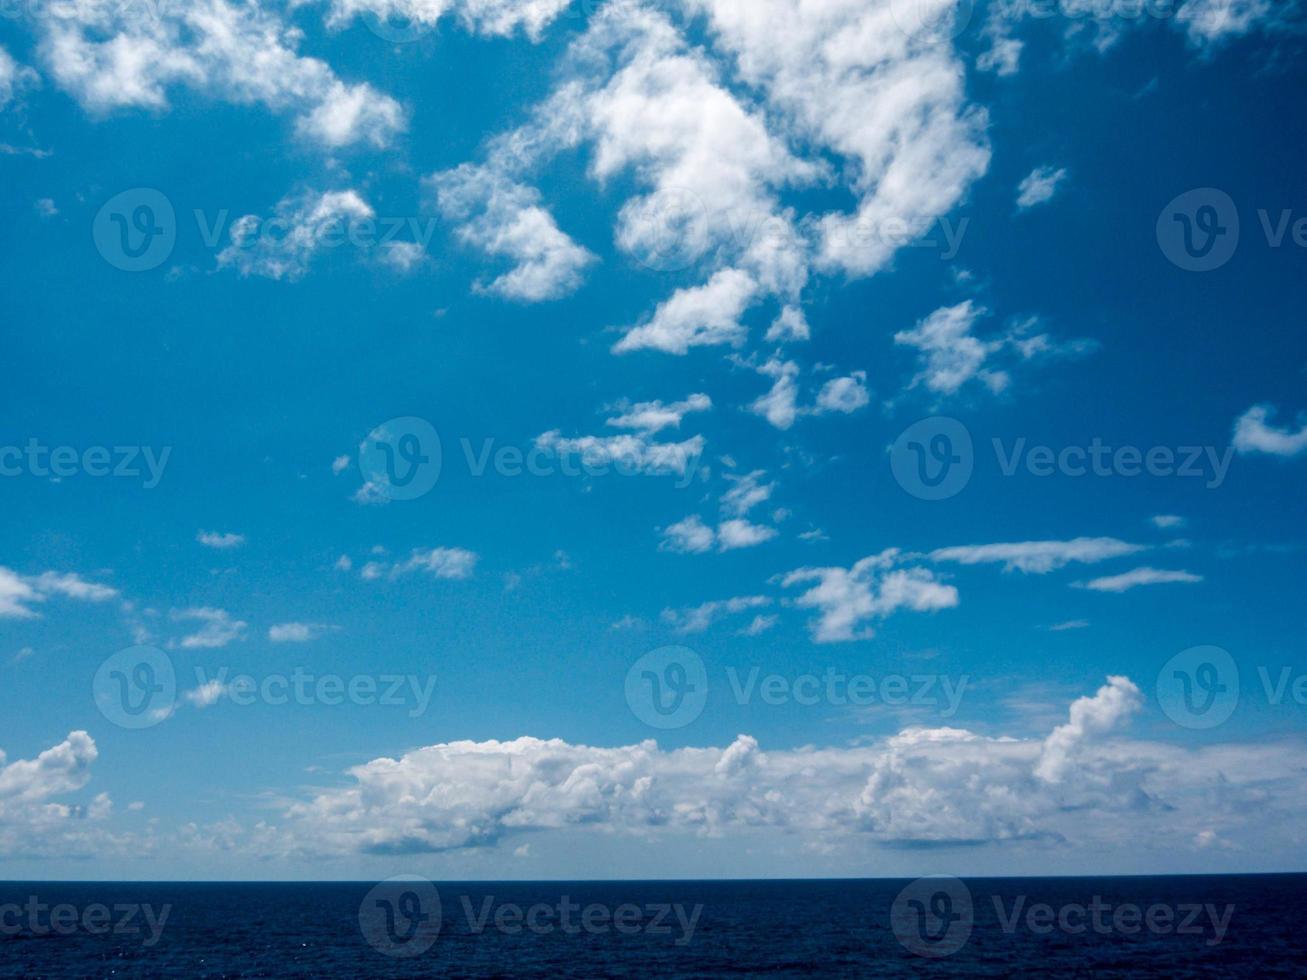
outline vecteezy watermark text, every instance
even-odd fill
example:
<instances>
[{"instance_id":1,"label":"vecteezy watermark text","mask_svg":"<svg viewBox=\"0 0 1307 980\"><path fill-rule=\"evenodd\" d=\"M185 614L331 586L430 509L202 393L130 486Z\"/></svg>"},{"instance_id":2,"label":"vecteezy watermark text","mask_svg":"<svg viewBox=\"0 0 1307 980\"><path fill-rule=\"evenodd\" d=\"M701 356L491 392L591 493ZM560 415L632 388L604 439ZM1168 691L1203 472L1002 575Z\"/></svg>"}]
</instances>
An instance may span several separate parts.
<instances>
[{"instance_id":1,"label":"vecteezy watermark text","mask_svg":"<svg viewBox=\"0 0 1307 980\"><path fill-rule=\"evenodd\" d=\"M1008 937L1023 932L1040 937L1059 932L1067 936L1096 935L1174 935L1200 938L1208 947L1220 944L1226 937L1236 909L1234 904L1219 905L1209 902L1156 902L1145 905L1129 902L1112 902L1095 893L1087 901L1054 903L1032 900L1028 894L991 894L990 899L1000 932ZM900 890L890 909L890 927L900 944L914 954L930 958L951 956L967 944L979 925L973 892L960 878L939 875L917 879Z\"/></svg>"},{"instance_id":2,"label":"vecteezy watermark text","mask_svg":"<svg viewBox=\"0 0 1307 980\"><path fill-rule=\"evenodd\" d=\"M686 947L692 940L704 908L700 902L688 908L681 903L582 903L563 893L556 901L543 901L525 905L497 900L494 894L484 894L475 899L463 893L456 902L463 915L467 933L476 937L492 932L504 935L609 935L670 937L673 945ZM411 958L426 952L435 943L442 928L442 900L433 883L416 875L399 875L376 884L363 899L359 909L360 930L368 943L383 954L399 958Z\"/></svg>"},{"instance_id":3,"label":"vecteezy watermark text","mask_svg":"<svg viewBox=\"0 0 1307 980\"><path fill-rule=\"evenodd\" d=\"M46 904L36 896L29 896L24 904L12 903L0 904L0 935L9 936L28 935L42 937L53 935L66 936L75 934L128 936L145 935L141 945L148 948L159 942L172 908L170 903L162 904L157 910L151 904L129 903L102 904L94 903L78 906L70 903Z\"/></svg>"},{"instance_id":4,"label":"vecteezy watermark text","mask_svg":"<svg viewBox=\"0 0 1307 980\"><path fill-rule=\"evenodd\" d=\"M991 443L997 469L1004 478L1023 474L1038 478L1172 478L1201 480L1207 490L1219 489L1226 480L1235 455L1235 448L1210 445L1112 445L1096 435L1086 443L1058 446L1031 444L1025 436L1010 440L992 438ZM889 450L891 473L903 489L920 500L939 501L955 496L968 486L977 466L977 452L970 432L959 420L937 415L914 423L902 431Z\"/></svg>"},{"instance_id":5,"label":"vecteezy watermark text","mask_svg":"<svg viewBox=\"0 0 1307 980\"><path fill-rule=\"evenodd\" d=\"M567 439L554 431L538 436L531 445L498 444L494 438L484 438L477 442L466 437L458 439L461 455L471 478L482 478L490 471L501 477L584 477L623 476L672 477L678 490L687 488L698 475L705 442L698 436L679 443L646 443L633 438L613 442L600 439ZM443 444L437 429L426 419L410 416L391 419L373 429L359 446L358 466L364 482L354 498L363 503L418 499L430 492L437 484L446 465Z\"/></svg>"},{"instance_id":6,"label":"vecteezy watermark text","mask_svg":"<svg viewBox=\"0 0 1307 980\"><path fill-rule=\"evenodd\" d=\"M890 707L938 709L942 717L952 717L958 710L970 678L966 675L955 678L934 674L888 674L878 678L865 674L850 674L830 665L823 673L765 674L756 666L743 672L732 666L725 669L727 685L736 704L744 706L757 701L772 707L793 704L807 707L820 705L865 707L878 704ZM625 678L625 697L634 715L649 726L663 730L684 727L697 719L706 706L710 685L707 668L699 654L686 647L668 645L645 654L630 667Z\"/></svg>"},{"instance_id":7,"label":"vecteezy watermark text","mask_svg":"<svg viewBox=\"0 0 1307 980\"><path fill-rule=\"evenodd\" d=\"M79 476L143 479L143 489L155 489L161 480L172 451L171 447L156 448L148 446L93 446L82 449L65 445L50 447L33 436L23 445L0 446L0 477L11 478L26 476L42 478L67 479Z\"/></svg>"}]
</instances>

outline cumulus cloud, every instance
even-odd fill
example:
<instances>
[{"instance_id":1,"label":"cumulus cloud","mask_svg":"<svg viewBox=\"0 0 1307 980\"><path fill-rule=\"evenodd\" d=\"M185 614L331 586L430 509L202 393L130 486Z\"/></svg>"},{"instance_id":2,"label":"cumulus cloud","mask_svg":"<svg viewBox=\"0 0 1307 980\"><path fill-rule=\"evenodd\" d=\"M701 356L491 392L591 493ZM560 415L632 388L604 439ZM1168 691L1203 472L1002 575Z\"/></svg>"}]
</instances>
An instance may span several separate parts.
<instances>
[{"instance_id":1,"label":"cumulus cloud","mask_svg":"<svg viewBox=\"0 0 1307 980\"><path fill-rule=\"evenodd\" d=\"M1259 405L1249 409L1236 421L1233 442L1235 450L1241 454L1263 453L1285 457L1297 456L1307 450L1307 420L1300 419L1297 430L1274 426L1271 422L1276 410L1268 405Z\"/></svg>"},{"instance_id":2,"label":"cumulus cloud","mask_svg":"<svg viewBox=\"0 0 1307 980\"><path fill-rule=\"evenodd\" d=\"M248 625L245 621L236 620L224 609L209 607L195 607L171 611L171 619L175 622L196 622L201 624L196 632L183 637L177 644L184 649L197 649L222 648L235 641L243 638Z\"/></svg>"},{"instance_id":3,"label":"cumulus cloud","mask_svg":"<svg viewBox=\"0 0 1307 980\"><path fill-rule=\"evenodd\" d=\"M775 538L779 532L775 528L756 524L741 518L734 518L722 522L718 525L717 534L718 550L725 551L753 547Z\"/></svg>"},{"instance_id":4,"label":"cumulus cloud","mask_svg":"<svg viewBox=\"0 0 1307 980\"><path fill-rule=\"evenodd\" d=\"M816 401L816 410L817 414L828 413L852 414L870 403L870 394L866 385L866 372L858 371L850 375L830 380L821 388Z\"/></svg>"},{"instance_id":5,"label":"cumulus cloud","mask_svg":"<svg viewBox=\"0 0 1307 980\"><path fill-rule=\"evenodd\" d=\"M315 255L329 244L343 242L351 223L374 218L373 209L353 190L323 192L308 191L283 198L275 207L273 217L266 220L256 215L246 215L233 222L230 231L231 243L218 254L218 267L234 267L242 276L257 275L273 279L296 281L306 274Z\"/></svg>"},{"instance_id":6,"label":"cumulus cloud","mask_svg":"<svg viewBox=\"0 0 1307 980\"><path fill-rule=\"evenodd\" d=\"M984 113L966 106L963 69L950 44L939 44L901 29L890 3L869 4L862 0L833 0L819 5L799 0L687 0L688 7L705 13L716 44L731 56L744 81L762 92L770 108L815 147L839 158L858 203L855 211L823 214L817 223L816 260L820 267L866 276L883 268L897 249L893 237L882 233L891 223L904 229L908 238L918 236L959 201L970 184L988 168ZM785 25L783 44L777 42L777 24Z\"/></svg>"},{"instance_id":7,"label":"cumulus cloud","mask_svg":"<svg viewBox=\"0 0 1307 980\"><path fill-rule=\"evenodd\" d=\"M1164 570L1146 566L1116 575L1096 578L1084 583L1076 583L1081 587L1095 591L1115 593L1121 593L1137 587L1150 585L1178 583L1188 584L1202 582L1202 576L1180 570Z\"/></svg>"},{"instance_id":8,"label":"cumulus cloud","mask_svg":"<svg viewBox=\"0 0 1307 980\"><path fill-rule=\"evenodd\" d=\"M712 549L716 539L715 531L697 515L692 515L663 529L660 550L686 554L704 553Z\"/></svg>"},{"instance_id":9,"label":"cumulus cloud","mask_svg":"<svg viewBox=\"0 0 1307 980\"><path fill-rule=\"evenodd\" d=\"M957 606L959 599L957 589L940 581L933 571L919 567L897 567L902 559L897 548L888 550L861 560L848 569L838 567L797 569L781 578L781 585L786 588L811 582L817 582L794 601L798 607L818 610L819 615L811 624L812 638L819 643L842 642L869 638L875 634L869 623L885 618L902 609L920 612L932 612Z\"/></svg>"},{"instance_id":10,"label":"cumulus cloud","mask_svg":"<svg viewBox=\"0 0 1307 980\"><path fill-rule=\"evenodd\" d=\"M1093 538L1082 537L1066 541L1036 541L948 547L935 550L927 556L933 561L954 562L966 565L1003 562L1005 571L1017 570L1026 573L1041 575L1062 568L1071 563L1091 564L1143 551L1145 547L1106 537Z\"/></svg>"},{"instance_id":11,"label":"cumulus cloud","mask_svg":"<svg viewBox=\"0 0 1307 980\"><path fill-rule=\"evenodd\" d=\"M798 364L793 361L783 361L777 356L759 365L741 361L765 377L771 378L773 383L768 392L754 401L749 407L750 411L764 418L774 427L783 431L792 427L801 413L798 403L799 391L797 381L800 372Z\"/></svg>"},{"instance_id":12,"label":"cumulus cloud","mask_svg":"<svg viewBox=\"0 0 1307 980\"><path fill-rule=\"evenodd\" d=\"M719 345L739 346L744 342L746 330L739 320L756 295L757 284L749 274L738 269L726 269L718 272L704 285L679 290L671 297L659 305L648 322L630 329L613 348L618 354L647 348L683 356L691 347Z\"/></svg>"},{"instance_id":13,"label":"cumulus cloud","mask_svg":"<svg viewBox=\"0 0 1307 980\"><path fill-rule=\"evenodd\" d=\"M566 829L638 836L689 834L709 838L771 832L839 847L973 845L1033 839L1090 852L1105 843L1169 841L1213 827L1226 832L1256 823L1294 833L1303 796L1295 744L1183 747L1126 738L1120 730L1141 707L1141 691L1128 678L1113 676L1094 694L1072 704L1067 721L1042 738L990 737L959 728L913 728L857 746L769 751L748 734L723 747L662 749L653 740L610 749L528 737L505 741L439 743L353 767L346 786L321 789L287 807L287 833L302 846L328 853L415 854L518 843L522 835Z\"/></svg>"},{"instance_id":14,"label":"cumulus cloud","mask_svg":"<svg viewBox=\"0 0 1307 980\"><path fill-rule=\"evenodd\" d=\"M59 573L48 571L34 576L21 574L0 565L0 618L28 619L39 618L40 613L32 607L54 596L80 601L103 602L118 596L118 591L111 587L84 579L76 573Z\"/></svg>"},{"instance_id":15,"label":"cumulus cloud","mask_svg":"<svg viewBox=\"0 0 1307 980\"><path fill-rule=\"evenodd\" d=\"M457 235L461 241L492 256L510 259L514 268L488 283L479 283L477 288L515 301L534 302L557 299L574 292L582 284L584 270L598 259L559 229L553 216L541 206L539 191L512 180L494 168L466 165L434 175L429 180L442 216L458 223Z\"/></svg>"},{"instance_id":16,"label":"cumulus cloud","mask_svg":"<svg viewBox=\"0 0 1307 980\"><path fill-rule=\"evenodd\" d=\"M1125 676L1109 676L1106 684L1092 697L1081 697L1071 704L1069 722L1058 727L1045 739L1035 773L1038 778L1053 783L1061 782L1072 768L1075 755L1089 739L1116 729L1123 720L1138 712L1142 705L1142 695L1138 687Z\"/></svg>"},{"instance_id":17,"label":"cumulus cloud","mask_svg":"<svg viewBox=\"0 0 1307 980\"><path fill-rule=\"evenodd\" d=\"M4 752L0 750L0 855L11 858L83 856L102 852L113 843L110 835L92 830L86 823L106 819L113 806L107 793L98 794L88 806L58 802L55 798L79 791L90 782L92 765L98 757L97 745L86 731L71 731L62 742L42 751L33 759L8 760Z\"/></svg>"},{"instance_id":18,"label":"cumulus cloud","mask_svg":"<svg viewBox=\"0 0 1307 980\"><path fill-rule=\"evenodd\" d=\"M294 113L298 133L330 150L362 142L383 148L405 127L404 112L396 101L365 83L347 84L325 62L296 53L301 34L259 3L230 3L225 0L198 0L192 3L166 5L88 2L42 4L36 7L41 38L39 49L54 82L96 114L129 108L168 109L171 88L188 88L240 105L261 105L271 111Z\"/></svg>"},{"instance_id":19,"label":"cumulus cloud","mask_svg":"<svg viewBox=\"0 0 1307 980\"><path fill-rule=\"evenodd\" d=\"M1050 166L1042 166L1036 168L1021 181L1018 188L1017 205L1019 210L1025 210L1052 200L1067 177L1069 172L1064 168L1057 168Z\"/></svg>"}]
</instances>

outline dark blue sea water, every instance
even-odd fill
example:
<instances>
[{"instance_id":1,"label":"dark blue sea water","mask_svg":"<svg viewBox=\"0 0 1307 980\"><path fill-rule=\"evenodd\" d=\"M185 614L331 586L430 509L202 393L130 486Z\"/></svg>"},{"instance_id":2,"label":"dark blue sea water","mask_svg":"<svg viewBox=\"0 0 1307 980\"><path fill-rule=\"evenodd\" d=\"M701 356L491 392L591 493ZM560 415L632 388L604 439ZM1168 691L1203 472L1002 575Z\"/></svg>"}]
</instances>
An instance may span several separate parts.
<instances>
[{"instance_id":1,"label":"dark blue sea water","mask_svg":"<svg viewBox=\"0 0 1307 980\"><path fill-rule=\"evenodd\" d=\"M1303 930L1307 875L1269 876L680 882L390 883L0 883L0 975L7 977L436 977L985 976L1041 975L1114 977L1307 976L1307 930Z\"/></svg>"}]
</instances>

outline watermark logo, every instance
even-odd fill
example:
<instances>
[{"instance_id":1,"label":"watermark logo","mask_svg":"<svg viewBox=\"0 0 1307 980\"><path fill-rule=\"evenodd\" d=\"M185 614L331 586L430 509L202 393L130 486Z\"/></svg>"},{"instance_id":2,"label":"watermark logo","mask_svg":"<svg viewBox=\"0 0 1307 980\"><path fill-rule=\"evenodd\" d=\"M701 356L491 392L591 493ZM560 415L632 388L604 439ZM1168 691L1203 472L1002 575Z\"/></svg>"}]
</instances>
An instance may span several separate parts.
<instances>
[{"instance_id":1,"label":"watermark logo","mask_svg":"<svg viewBox=\"0 0 1307 980\"><path fill-rule=\"evenodd\" d=\"M387 421L373 430L360 446L359 463L366 486L374 493L389 500L412 500L422 497L433 489L440 476L442 464L442 449L439 435L429 421L415 417L401 417Z\"/></svg>"},{"instance_id":2,"label":"watermark logo","mask_svg":"<svg viewBox=\"0 0 1307 980\"><path fill-rule=\"evenodd\" d=\"M1179 268L1194 272L1213 271L1225 265L1234 254L1239 242L1240 224L1238 211L1232 198L1226 192L1213 188L1198 188L1180 195L1171 201L1161 212L1156 225L1157 242L1166 258Z\"/></svg>"},{"instance_id":3,"label":"watermark logo","mask_svg":"<svg viewBox=\"0 0 1307 980\"><path fill-rule=\"evenodd\" d=\"M416 42L430 33L435 29L436 23L434 19L428 22L416 17L408 16L393 7L384 13L379 13L373 10L366 10L362 15L365 24L369 30L383 40L399 44Z\"/></svg>"},{"instance_id":4,"label":"watermark logo","mask_svg":"<svg viewBox=\"0 0 1307 980\"><path fill-rule=\"evenodd\" d=\"M169 258L176 243L177 223L172 202L158 190L150 188L135 188L115 195L102 206L93 223L92 232L97 251L113 266L126 272L143 272L157 268Z\"/></svg>"},{"instance_id":5,"label":"watermark logo","mask_svg":"<svg viewBox=\"0 0 1307 980\"><path fill-rule=\"evenodd\" d=\"M974 14L974 0L891 0L890 9L894 19L901 30L910 37L931 42L947 41L960 35L969 25Z\"/></svg>"},{"instance_id":6,"label":"watermark logo","mask_svg":"<svg viewBox=\"0 0 1307 980\"><path fill-rule=\"evenodd\" d=\"M895 899L891 908L891 928L900 944L914 954L931 958L941 958L954 954L964 946L970 937L974 923L974 910L970 890L959 878L941 875L917 879L904 888Z\"/></svg>"},{"instance_id":7,"label":"watermark logo","mask_svg":"<svg viewBox=\"0 0 1307 980\"><path fill-rule=\"evenodd\" d=\"M1230 718L1238 704L1240 693L1239 671L1231 655L1224 649L1214 646L1198 646L1183 651L1169 660L1157 677L1157 696L1164 713L1177 724L1189 729L1208 729L1218 726Z\"/></svg>"},{"instance_id":8,"label":"watermark logo","mask_svg":"<svg viewBox=\"0 0 1307 980\"><path fill-rule=\"evenodd\" d=\"M176 676L172 660L163 650L142 644L119 651L104 661L96 672L93 682L93 698L100 711L110 722L128 729L144 729L158 724L171 715L176 702Z\"/></svg>"},{"instance_id":9,"label":"watermark logo","mask_svg":"<svg viewBox=\"0 0 1307 980\"><path fill-rule=\"evenodd\" d=\"M626 700L634 714L647 725L659 729L673 729L685 727L697 719L706 707L708 691L707 671L702 660L694 651L684 647L669 646L660 648L644 655L628 671L625 684Z\"/></svg>"},{"instance_id":10,"label":"watermark logo","mask_svg":"<svg viewBox=\"0 0 1307 980\"><path fill-rule=\"evenodd\" d=\"M442 914L439 893L430 881L415 875L398 875L380 882L368 892L359 908L358 919L362 935L373 948L390 957L409 958L423 954L436 942L441 928Z\"/></svg>"},{"instance_id":11,"label":"watermark logo","mask_svg":"<svg viewBox=\"0 0 1307 980\"><path fill-rule=\"evenodd\" d=\"M890 452L891 469L896 480L905 491L921 500L938 501L952 497L961 492L970 481L974 467L974 450L970 433L960 421L948 417L936 416L918 421L903 431L896 440Z\"/></svg>"}]
</instances>

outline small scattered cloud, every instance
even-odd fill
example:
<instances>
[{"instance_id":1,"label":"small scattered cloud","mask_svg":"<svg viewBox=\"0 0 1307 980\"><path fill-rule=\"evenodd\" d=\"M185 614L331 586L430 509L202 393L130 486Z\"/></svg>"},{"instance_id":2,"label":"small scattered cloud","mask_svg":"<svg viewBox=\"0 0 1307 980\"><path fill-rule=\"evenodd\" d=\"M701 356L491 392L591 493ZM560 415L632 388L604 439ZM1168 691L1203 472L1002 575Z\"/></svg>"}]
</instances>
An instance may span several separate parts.
<instances>
[{"instance_id":1,"label":"small scattered cloud","mask_svg":"<svg viewBox=\"0 0 1307 980\"><path fill-rule=\"evenodd\" d=\"M246 541L245 535L231 532L215 532L203 530L197 533L196 541L206 547L218 550L230 550L242 546Z\"/></svg>"},{"instance_id":2,"label":"small scattered cloud","mask_svg":"<svg viewBox=\"0 0 1307 980\"><path fill-rule=\"evenodd\" d=\"M1077 587L1103 592L1122 593L1137 587L1161 584L1182 583L1188 584L1202 582L1204 577L1186 571L1178 570L1163 570L1145 566L1117 575L1097 578L1084 583L1077 583Z\"/></svg>"},{"instance_id":3,"label":"small scattered cloud","mask_svg":"<svg viewBox=\"0 0 1307 980\"><path fill-rule=\"evenodd\" d=\"M243 638L248 625L246 622L234 619L226 610L212 607L193 607L171 611L171 618L174 623L195 622L200 624L199 629L177 641L177 645L184 649L197 649L222 648L233 642Z\"/></svg>"},{"instance_id":4,"label":"small scattered cloud","mask_svg":"<svg viewBox=\"0 0 1307 980\"><path fill-rule=\"evenodd\" d=\"M1281 456L1286 458L1295 457L1307 451L1307 418L1299 417L1297 429L1275 426L1271 422L1276 410L1270 405L1259 405L1249 409L1235 423L1233 444L1236 451L1243 455L1259 453Z\"/></svg>"},{"instance_id":5,"label":"small scattered cloud","mask_svg":"<svg viewBox=\"0 0 1307 980\"><path fill-rule=\"evenodd\" d=\"M275 624L270 627L267 634L269 641L277 643L305 643L317 638L324 633L339 628L328 624L296 622Z\"/></svg>"},{"instance_id":6,"label":"small scattered cloud","mask_svg":"<svg viewBox=\"0 0 1307 980\"><path fill-rule=\"evenodd\" d=\"M1068 176L1068 171L1064 168L1058 168L1050 166L1042 166L1036 168L1022 180L1018 188L1017 205L1018 209L1023 211L1038 205L1051 201L1056 195Z\"/></svg>"}]
</instances>

